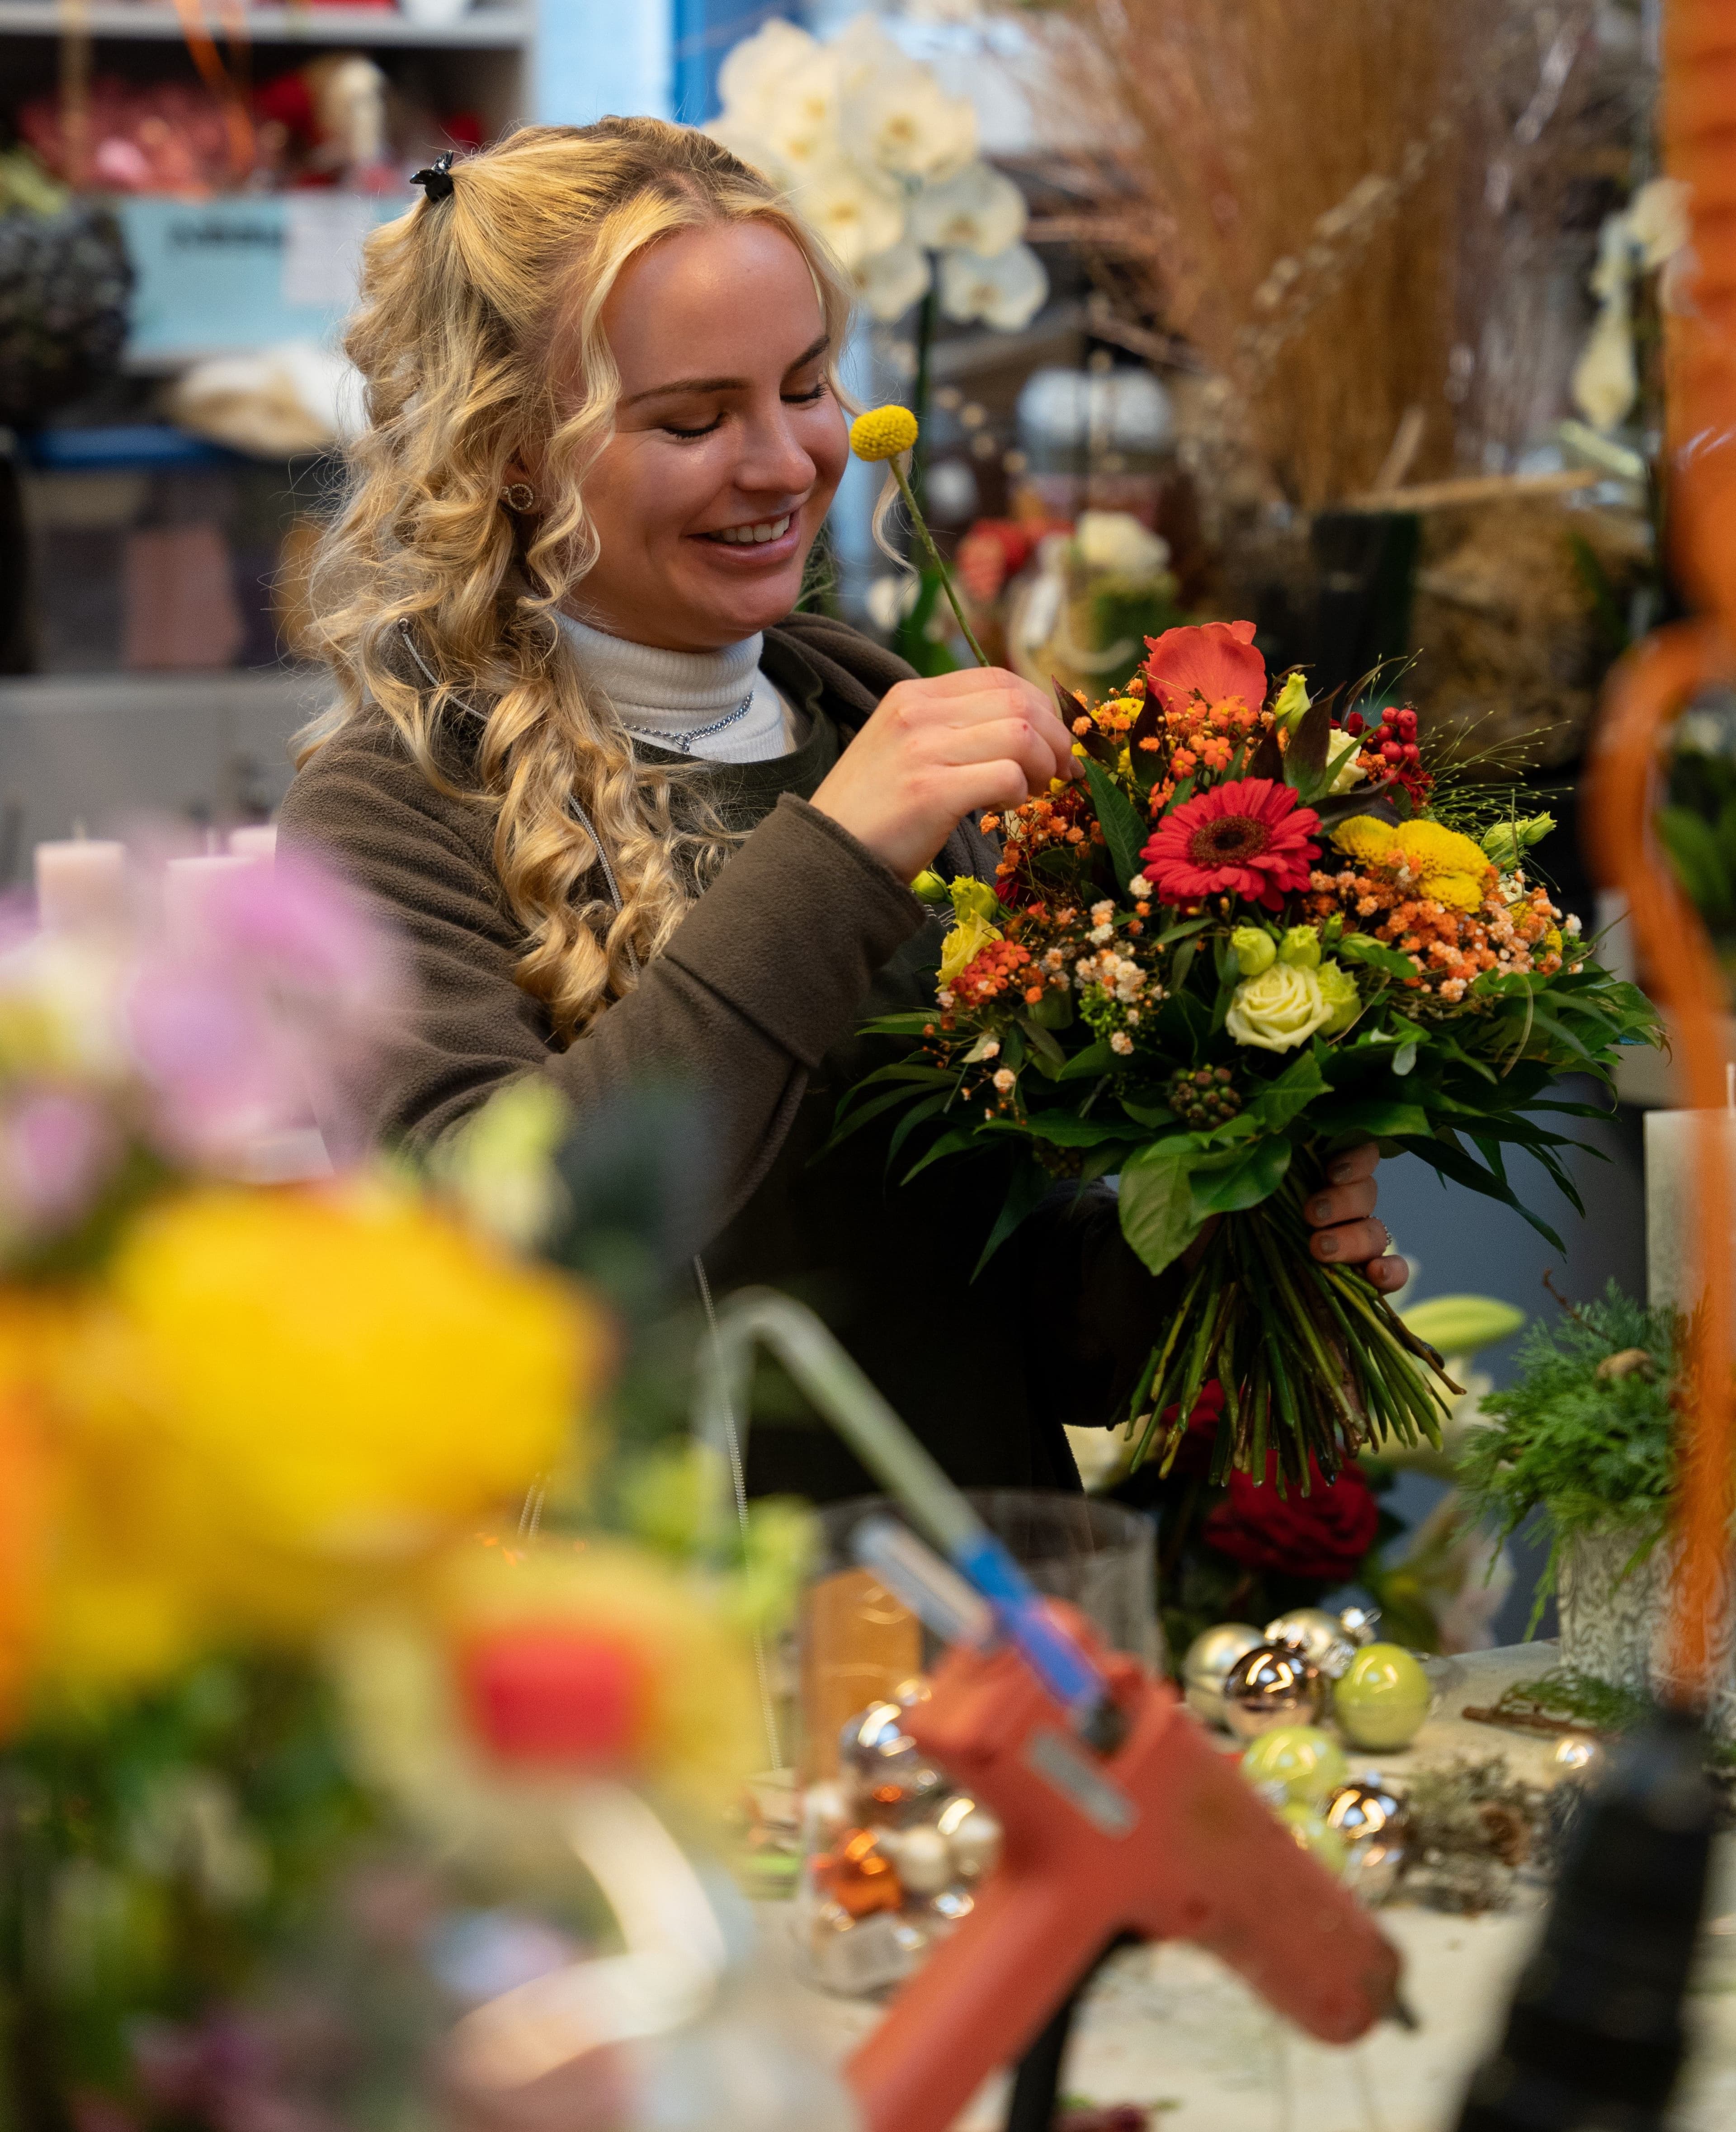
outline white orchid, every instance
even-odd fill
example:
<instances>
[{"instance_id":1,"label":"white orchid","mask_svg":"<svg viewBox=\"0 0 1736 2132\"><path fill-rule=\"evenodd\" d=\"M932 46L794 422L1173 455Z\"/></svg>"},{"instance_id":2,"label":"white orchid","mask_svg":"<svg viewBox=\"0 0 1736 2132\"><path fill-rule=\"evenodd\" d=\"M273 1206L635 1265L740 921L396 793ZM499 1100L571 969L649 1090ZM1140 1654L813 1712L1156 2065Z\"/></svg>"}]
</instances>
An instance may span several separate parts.
<instances>
[{"instance_id":1,"label":"white orchid","mask_svg":"<svg viewBox=\"0 0 1736 2132\"><path fill-rule=\"evenodd\" d=\"M934 249L957 249L990 257L1001 253L1022 237L1029 218L1024 196L1011 180L981 161L971 162L953 178L925 187L913 201L910 214L911 233L918 242Z\"/></svg>"},{"instance_id":2,"label":"white orchid","mask_svg":"<svg viewBox=\"0 0 1736 2132\"><path fill-rule=\"evenodd\" d=\"M864 262L897 244L904 235L904 205L895 188L851 164L841 161L829 162L803 180L793 194L794 201L803 218L827 243L846 270L852 272Z\"/></svg>"},{"instance_id":3,"label":"white orchid","mask_svg":"<svg viewBox=\"0 0 1736 2132\"><path fill-rule=\"evenodd\" d=\"M704 129L707 133L780 192L790 192L798 181L798 172L774 149L767 140L741 120L726 113Z\"/></svg>"},{"instance_id":4,"label":"white orchid","mask_svg":"<svg viewBox=\"0 0 1736 2132\"><path fill-rule=\"evenodd\" d=\"M868 14L856 17L832 44L841 71L840 124L849 154L907 182L929 183L952 176L976 155L978 129L974 108L967 99L948 97L930 68L908 57Z\"/></svg>"},{"instance_id":5,"label":"white orchid","mask_svg":"<svg viewBox=\"0 0 1736 2132\"><path fill-rule=\"evenodd\" d=\"M732 47L722 63L718 77L718 92L725 115L763 133L776 113L788 80L797 70L811 64L826 48L808 32L781 17L773 17L753 35Z\"/></svg>"},{"instance_id":6,"label":"white orchid","mask_svg":"<svg viewBox=\"0 0 1736 2132\"><path fill-rule=\"evenodd\" d=\"M970 99L947 94L930 67L908 56L870 15L861 15L825 43L784 20L774 18L729 52L718 78L723 109L708 132L782 191L851 273L866 308L875 319L890 324L927 293L933 281L931 253L942 253L942 297L949 316L1009 329L1024 324L1048 294L1047 279L1034 255L1019 241L1028 219L1024 198L1012 180L976 158L977 120Z\"/></svg>"},{"instance_id":7,"label":"white orchid","mask_svg":"<svg viewBox=\"0 0 1736 2132\"><path fill-rule=\"evenodd\" d=\"M853 271L856 286L871 316L881 323L893 323L927 293L933 280L928 257L920 246L904 239L861 262Z\"/></svg>"},{"instance_id":8,"label":"white orchid","mask_svg":"<svg viewBox=\"0 0 1736 2132\"><path fill-rule=\"evenodd\" d=\"M948 318L962 324L980 320L1000 330L1016 331L1027 324L1045 300L1048 288L1048 276L1035 252L1020 242L993 258L962 251L947 252L941 257L939 281L940 307Z\"/></svg>"}]
</instances>

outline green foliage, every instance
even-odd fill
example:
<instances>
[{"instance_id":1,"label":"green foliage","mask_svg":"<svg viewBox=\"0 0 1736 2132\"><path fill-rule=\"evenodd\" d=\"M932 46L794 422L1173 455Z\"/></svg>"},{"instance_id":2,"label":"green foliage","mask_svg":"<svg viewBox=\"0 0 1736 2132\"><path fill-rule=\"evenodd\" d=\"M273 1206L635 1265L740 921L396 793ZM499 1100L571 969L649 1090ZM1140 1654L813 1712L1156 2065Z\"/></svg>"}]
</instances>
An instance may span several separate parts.
<instances>
[{"instance_id":1,"label":"green foliage","mask_svg":"<svg viewBox=\"0 0 1736 2132\"><path fill-rule=\"evenodd\" d=\"M1483 1425L1471 1431L1460 1464L1460 1484L1479 1511L1492 1517L1503 1539L1535 1509L1544 1508L1553 1526L1556 1553L1574 1535L1619 1524L1661 1530L1672 1489L1674 1415L1671 1394L1684 1328L1673 1314L1649 1311L1611 1283L1604 1297L1551 1323L1536 1322L1519 1348L1516 1381L1482 1401ZM1637 1349L1652 1358L1652 1366L1606 1376L1599 1370L1612 1358Z\"/></svg>"},{"instance_id":2,"label":"green foliage","mask_svg":"<svg viewBox=\"0 0 1736 2132\"><path fill-rule=\"evenodd\" d=\"M372 1805L343 1766L330 1691L314 1672L294 1660L209 1659L161 1688L113 1706L63 1712L31 1727L0 1755L0 1992L16 2031L29 2031L34 2056L60 2087L125 2082L132 2028L151 2014L177 2019L244 1993L264 1959L305 1925L348 1843L372 1825Z\"/></svg>"}]
</instances>

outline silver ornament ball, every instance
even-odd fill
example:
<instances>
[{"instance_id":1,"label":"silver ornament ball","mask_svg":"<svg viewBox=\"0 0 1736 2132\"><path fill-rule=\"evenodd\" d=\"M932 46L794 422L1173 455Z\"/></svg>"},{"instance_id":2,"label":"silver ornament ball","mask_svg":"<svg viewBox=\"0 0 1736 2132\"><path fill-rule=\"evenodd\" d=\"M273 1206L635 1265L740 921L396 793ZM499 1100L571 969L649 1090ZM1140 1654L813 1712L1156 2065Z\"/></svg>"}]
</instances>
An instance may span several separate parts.
<instances>
[{"instance_id":1,"label":"silver ornament ball","mask_svg":"<svg viewBox=\"0 0 1736 2132\"><path fill-rule=\"evenodd\" d=\"M1184 1696L1190 1707L1208 1723L1223 1727L1227 1722L1223 1705L1223 1687L1226 1675L1236 1661L1263 1641L1259 1632L1247 1623L1223 1623L1203 1631L1189 1646L1182 1664Z\"/></svg>"},{"instance_id":2,"label":"silver ornament ball","mask_svg":"<svg viewBox=\"0 0 1736 2132\"><path fill-rule=\"evenodd\" d=\"M1283 1613L1265 1624L1264 1635L1267 1643L1294 1645L1330 1680L1336 1680L1347 1669L1356 1649L1347 1635L1340 1617L1319 1607L1300 1607Z\"/></svg>"},{"instance_id":3,"label":"silver ornament ball","mask_svg":"<svg viewBox=\"0 0 1736 2132\"><path fill-rule=\"evenodd\" d=\"M1228 1730L1238 1739L1249 1741L1279 1726L1315 1724L1324 1710L1327 1684L1317 1669L1293 1645L1262 1643L1246 1652L1228 1671L1222 1691Z\"/></svg>"}]
</instances>

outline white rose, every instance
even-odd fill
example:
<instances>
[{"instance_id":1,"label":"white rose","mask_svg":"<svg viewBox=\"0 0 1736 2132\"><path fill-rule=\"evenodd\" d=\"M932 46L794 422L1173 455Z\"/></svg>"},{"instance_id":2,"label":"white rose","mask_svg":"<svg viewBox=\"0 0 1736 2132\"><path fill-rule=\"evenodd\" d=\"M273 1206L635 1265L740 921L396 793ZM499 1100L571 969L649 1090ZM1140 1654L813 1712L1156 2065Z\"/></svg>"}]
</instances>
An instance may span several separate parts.
<instances>
[{"instance_id":1,"label":"white rose","mask_svg":"<svg viewBox=\"0 0 1736 2132\"><path fill-rule=\"evenodd\" d=\"M1163 571L1171 555L1168 544L1129 512L1088 510L1080 513L1075 526L1075 541L1081 559L1087 567L1130 578L1146 579Z\"/></svg>"},{"instance_id":2,"label":"white rose","mask_svg":"<svg viewBox=\"0 0 1736 2132\"><path fill-rule=\"evenodd\" d=\"M996 256L1022 237L1028 220L1024 199L1016 184L984 162L976 161L948 180L927 186L911 204L911 229L918 242L935 249L957 248L985 257Z\"/></svg>"},{"instance_id":3,"label":"white rose","mask_svg":"<svg viewBox=\"0 0 1736 2132\"><path fill-rule=\"evenodd\" d=\"M960 324L980 320L999 330L1020 330L1040 309L1048 293L1048 276L1034 252L1020 242L991 259L970 252L954 251L942 254L940 269L940 305L947 317Z\"/></svg>"},{"instance_id":4,"label":"white rose","mask_svg":"<svg viewBox=\"0 0 1736 2132\"><path fill-rule=\"evenodd\" d=\"M1237 987L1225 1024L1233 1040L1241 1044L1279 1052L1302 1044L1331 1018L1334 1011L1326 999L1316 970L1276 962L1258 976L1245 979Z\"/></svg>"},{"instance_id":5,"label":"white rose","mask_svg":"<svg viewBox=\"0 0 1736 2132\"><path fill-rule=\"evenodd\" d=\"M904 240L859 262L853 273L856 286L871 316L883 324L894 322L927 293L931 282L931 270L927 255L917 244Z\"/></svg>"},{"instance_id":6,"label":"white rose","mask_svg":"<svg viewBox=\"0 0 1736 2132\"><path fill-rule=\"evenodd\" d=\"M1360 737L1346 736L1341 745L1329 757L1330 793L1336 795L1345 793L1365 779L1367 772L1358 760L1364 742Z\"/></svg>"}]
</instances>

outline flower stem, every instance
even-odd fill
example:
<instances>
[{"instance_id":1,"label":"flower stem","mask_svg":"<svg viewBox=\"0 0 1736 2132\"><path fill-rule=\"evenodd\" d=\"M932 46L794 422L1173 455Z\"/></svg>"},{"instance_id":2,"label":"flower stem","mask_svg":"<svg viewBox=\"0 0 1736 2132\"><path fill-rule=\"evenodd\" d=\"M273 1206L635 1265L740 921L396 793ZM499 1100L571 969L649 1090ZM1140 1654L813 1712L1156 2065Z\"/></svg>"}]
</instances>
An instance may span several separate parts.
<instances>
[{"instance_id":1,"label":"flower stem","mask_svg":"<svg viewBox=\"0 0 1736 2132\"><path fill-rule=\"evenodd\" d=\"M951 574L935 544L905 472L895 457L889 463L915 531L938 576L965 641L979 665L986 667L990 663L970 626L953 585Z\"/></svg>"}]
</instances>

